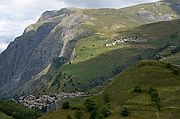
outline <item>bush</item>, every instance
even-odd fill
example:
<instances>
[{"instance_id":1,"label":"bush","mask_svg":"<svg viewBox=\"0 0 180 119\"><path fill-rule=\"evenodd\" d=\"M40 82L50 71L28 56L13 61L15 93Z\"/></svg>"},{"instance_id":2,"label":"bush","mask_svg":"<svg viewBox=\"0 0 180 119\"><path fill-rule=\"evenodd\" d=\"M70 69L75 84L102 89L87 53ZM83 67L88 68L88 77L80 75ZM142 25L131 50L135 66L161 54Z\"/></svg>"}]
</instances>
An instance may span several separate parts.
<instances>
[{"instance_id":1,"label":"bush","mask_svg":"<svg viewBox=\"0 0 180 119\"><path fill-rule=\"evenodd\" d=\"M80 111L76 111L75 114L76 119L82 119L83 113Z\"/></svg>"},{"instance_id":2,"label":"bush","mask_svg":"<svg viewBox=\"0 0 180 119\"><path fill-rule=\"evenodd\" d=\"M129 108L125 107L124 108L121 113L121 114L123 117L127 117L129 114L128 109Z\"/></svg>"},{"instance_id":3,"label":"bush","mask_svg":"<svg viewBox=\"0 0 180 119\"><path fill-rule=\"evenodd\" d=\"M158 110L160 111L160 99L158 91L154 88L152 87L150 87L149 91L150 97L151 95L151 99L154 103L155 102L156 105Z\"/></svg>"},{"instance_id":4,"label":"bush","mask_svg":"<svg viewBox=\"0 0 180 119\"><path fill-rule=\"evenodd\" d=\"M122 70L122 67L120 66L116 66L118 67L114 67L116 68L112 70L112 73L115 75L119 74Z\"/></svg>"},{"instance_id":5,"label":"bush","mask_svg":"<svg viewBox=\"0 0 180 119\"><path fill-rule=\"evenodd\" d=\"M103 105L100 111L100 112L104 117L108 117L111 113L110 109L108 108L110 107L104 106Z\"/></svg>"},{"instance_id":6,"label":"bush","mask_svg":"<svg viewBox=\"0 0 180 119\"><path fill-rule=\"evenodd\" d=\"M103 96L105 103L109 103L110 101L110 97L106 92Z\"/></svg>"},{"instance_id":7,"label":"bush","mask_svg":"<svg viewBox=\"0 0 180 119\"><path fill-rule=\"evenodd\" d=\"M98 111L94 110L90 112L90 118L88 119L96 119L97 115L97 112Z\"/></svg>"},{"instance_id":8,"label":"bush","mask_svg":"<svg viewBox=\"0 0 180 119\"><path fill-rule=\"evenodd\" d=\"M140 86L135 86L134 88L134 92L138 92L138 93L142 92L142 90Z\"/></svg>"},{"instance_id":9,"label":"bush","mask_svg":"<svg viewBox=\"0 0 180 119\"><path fill-rule=\"evenodd\" d=\"M176 75L180 74L179 73L179 71L177 70L173 70L173 74Z\"/></svg>"},{"instance_id":10,"label":"bush","mask_svg":"<svg viewBox=\"0 0 180 119\"><path fill-rule=\"evenodd\" d=\"M62 105L62 109L69 109L70 107L69 102L64 102Z\"/></svg>"},{"instance_id":11,"label":"bush","mask_svg":"<svg viewBox=\"0 0 180 119\"><path fill-rule=\"evenodd\" d=\"M174 49L173 49L171 53L174 54L180 51L180 46L178 47L177 47Z\"/></svg>"},{"instance_id":12,"label":"bush","mask_svg":"<svg viewBox=\"0 0 180 119\"><path fill-rule=\"evenodd\" d=\"M99 113L97 114L95 119L104 119L104 118L103 114Z\"/></svg>"},{"instance_id":13,"label":"bush","mask_svg":"<svg viewBox=\"0 0 180 119\"><path fill-rule=\"evenodd\" d=\"M71 119L73 118L69 115L68 114L67 119Z\"/></svg>"},{"instance_id":14,"label":"bush","mask_svg":"<svg viewBox=\"0 0 180 119\"><path fill-rule=\"evenodd\" d=\"M155 91L157 91L154 87L150 86L149 90L149 94L150 94Z\"/></svg>"},{"instance_id":15,"label":"bush","mask_svg":"<svg viewBox=\"0 0 180 119\"><path fill-rule=\"evenodd\" d=\"M67 58L63 57L55 57L54 59L53 57L52 64L53 67L58 69L59 68L64 64L67 62Z\"/></svg>"},{"instance_id":16,"label":"bush","mask_svg":"<svg viewBox=\"0 0 180 119\"><path fill-rule=\"evenodd\" d=\"M91 112L95 110L95 106L96 106L95 102L92 100L87 99L85 103L84 104L88 112Z\"/></svg>"},{"instance_id":17,"label":"bush","mask_svg":"<svg viewBox=\"0 0 180 119\"><path fill-rule=\"evenodd\" d=\"M166 68L169 68L167 69L171 68L171 64L169 62L166 66Z\"/></svg>"}]
</instances>

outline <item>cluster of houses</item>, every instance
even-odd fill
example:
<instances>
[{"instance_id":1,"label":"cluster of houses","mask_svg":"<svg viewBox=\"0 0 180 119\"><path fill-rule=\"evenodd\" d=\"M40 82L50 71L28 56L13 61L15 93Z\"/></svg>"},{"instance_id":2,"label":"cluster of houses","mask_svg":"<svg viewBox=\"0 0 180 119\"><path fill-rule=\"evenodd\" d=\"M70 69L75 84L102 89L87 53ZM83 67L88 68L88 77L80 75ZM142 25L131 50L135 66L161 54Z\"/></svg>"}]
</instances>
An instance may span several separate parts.
<instances>
[{"instance_id":1,"label":"cluster of houses","mask_svg":"<svg viewBox=\"0 0 180 119\"><path fill-rule=\"evenodd\" d=\"M128 38L124 38L123 40L122 36L120 40L116 40L113 42L109 44L105 44L106 47L115 46L116 44L120 44L133 43L143 43L147 42L147 39L135 37Z\"/></svg>"},{"instance_id":2,"label":"cluster of houses","mask_svg":"<svg viewBox=\"0 0 180 119\"><path fill-rule=\"evenodd\" d=\"M34 95L24 96L20 97L19 99L19 103L20 103L29 108L30 109L38 109L42 110L45 106L47 109L50 105L51 107L51 104L56 103L56 102L66 98L75 98L85 96L84 93L84 92L68 93L61 92L61 93L51 96L49 95L43 95L39 97L35 97Z\"/></svg>"}]
</instances>

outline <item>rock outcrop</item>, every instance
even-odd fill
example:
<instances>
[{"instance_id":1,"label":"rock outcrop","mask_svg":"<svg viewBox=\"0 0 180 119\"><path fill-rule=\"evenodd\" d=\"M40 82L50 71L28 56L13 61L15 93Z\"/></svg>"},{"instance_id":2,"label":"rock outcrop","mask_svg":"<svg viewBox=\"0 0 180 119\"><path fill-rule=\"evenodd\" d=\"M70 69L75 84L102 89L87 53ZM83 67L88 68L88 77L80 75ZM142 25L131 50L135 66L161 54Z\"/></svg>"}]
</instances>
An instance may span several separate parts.
<instances>
[{"instance_id":1,"label":"rock outcrop","mask_svg":"<svg viewBox=\"0 0 180 119\"><path fill-rule=\"evenodd\" d=\"M77 9L71 9L65 8L58 11L46 11L35 24L33 24L27 27L24 32L21 36L16 38L15 41L11 42L7 49L0 55L0 97L2 96L4 97L15 94L17 90L20 90L28 81L32 80L33 76L35 76L48 67L54 57L63 56L70 59L76 43L80 37L86 36L88 33L80 27L82 23L89 19L89 17L82 14L81 10ZM73 46L68 44L73 43Z\"/></svg>"}]
</instances>

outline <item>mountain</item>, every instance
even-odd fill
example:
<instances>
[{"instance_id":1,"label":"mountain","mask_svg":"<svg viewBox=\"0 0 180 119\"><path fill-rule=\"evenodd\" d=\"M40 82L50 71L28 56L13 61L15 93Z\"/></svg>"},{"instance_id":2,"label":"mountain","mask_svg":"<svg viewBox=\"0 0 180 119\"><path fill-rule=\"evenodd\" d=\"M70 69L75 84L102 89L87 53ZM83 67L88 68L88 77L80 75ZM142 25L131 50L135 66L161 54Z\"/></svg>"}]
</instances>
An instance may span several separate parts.
<instances>
[{"instance_id":1,"label":"mountain","mask_svg":"<svg viewBox=\"0 0 180 119\"><path fill-rule=\"evenodd\" d=\"M153 60L143 60L132 66L128 68L116 76L111 83L105 87L103 91L94 96L87 97L74 99L66 99L60 102L60 104L68 101L70 105L70 109L60 109L55 112L49 112L38 119L60 119L58 118L67 119L68 115L74 118L78 111L83 113L82 119L87 119L95 113L95 119L104 119L104 116L101 114L106 115L105 119L153 119L157 118L170 119L179 119L180 117L179 110L180 112L180 102L179 98L180 90L180 74L174 72L180 72L180 68L165 63ZM125 106L127 109L128 115L122 115ZM155 94L158 100L153 100ZM88 109L92 109L92 111L88 111Z\"/></svg>"},{"instance_id":2,"label":"mountain","mask_svg":"<svg viewBox=\"0 0 180 119\"><path fill-rule=\"evenodd\" d=\"M140 59L150 59L160 52L158 49L162 48L164 51L167 47L163 47L168 41L169 36L178 32L178 29L169 30L163 38L164 40L159 39L155 40L158 36L152 34L146 38L147 34L142 34L144 35L143 39L145 39L149 42L138 43L137 39L142 39L142 36L132 36L130 37L126 35L128 33L133 34L132 28L136 29L141 28L145 28L139 26L151 23L163 21L171 21L179 18L179 5L178 1L171 2L167 1L165 2L161 2L139 5L121 9L86 9L66 8L56 11L48 11L44 12L36 23L27 27L22 35L16 38L0 56L0 97L10 97L15 95L30 94L56 93L60 91L72 92L73 91L90 91L98 90L99 87L109 79L113 77L129 65L132 64ZM132 40L126 44L121 44L109 47L105 47L121 37L131 39L135 38L136 42L132 44ZM158 26L158 32L163 32L165 29L160 30ZM178 20L171 23L178 23ZM169 57L170 61L174 58ZM168 24L169 22L164 22Z\"/></svg>"}]
</instances>

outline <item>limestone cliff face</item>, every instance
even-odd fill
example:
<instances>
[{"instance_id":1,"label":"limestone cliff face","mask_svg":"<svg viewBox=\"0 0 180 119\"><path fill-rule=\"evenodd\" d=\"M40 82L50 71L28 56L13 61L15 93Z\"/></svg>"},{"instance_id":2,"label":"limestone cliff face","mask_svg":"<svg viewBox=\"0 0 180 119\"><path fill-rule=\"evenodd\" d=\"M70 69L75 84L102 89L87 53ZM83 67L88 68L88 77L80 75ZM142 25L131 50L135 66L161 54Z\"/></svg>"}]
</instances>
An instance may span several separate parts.
<instances>
[{"instance_id":1,"label":"limestone cliff face","mask_svg":"<svg viewBox=\"0 0 180 119\"><path fill-rule=\"evenodd\" d=\"M7 49L0 55L0 97L2 96L4 97L15 94L17 90L20 90L28 81L32 80L33 76L38 74L46 68L48 67L54 57L65 56L70 60L76 42L78 41L80 37L87 35L87 32L80 28L82 23L89 19L89 17L81 13L81 10L75 9L62 9L58 11L48 11L42 14L40 18L36 23L31 25L26 28L24 32L21 36L16 38L15 41L11 42ZM74 42L74 45L69 48L68 49L70 42Z\"/></svg>"}]
</instances>

